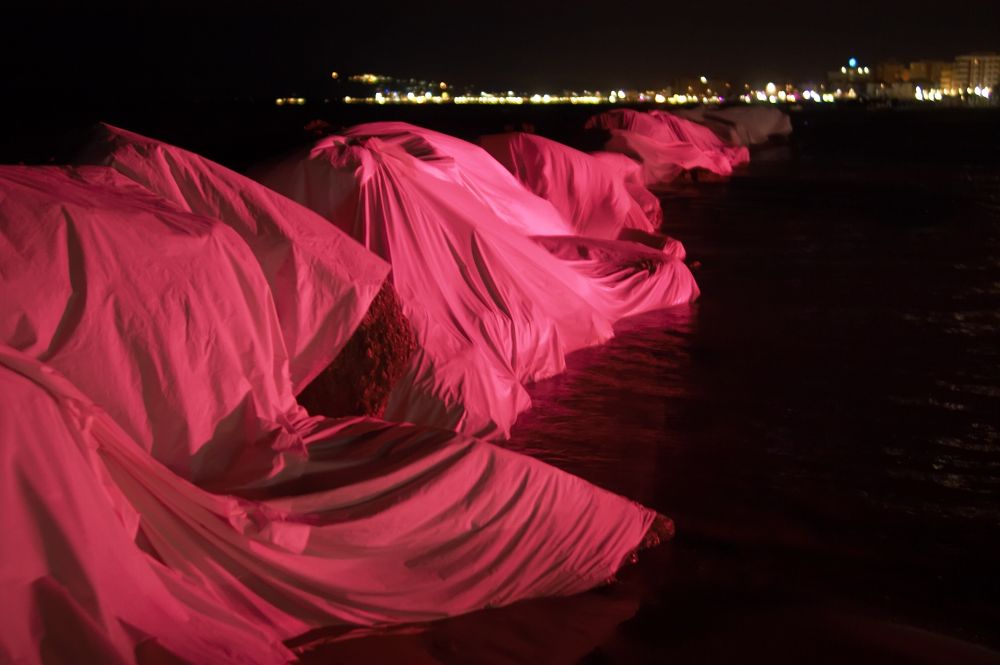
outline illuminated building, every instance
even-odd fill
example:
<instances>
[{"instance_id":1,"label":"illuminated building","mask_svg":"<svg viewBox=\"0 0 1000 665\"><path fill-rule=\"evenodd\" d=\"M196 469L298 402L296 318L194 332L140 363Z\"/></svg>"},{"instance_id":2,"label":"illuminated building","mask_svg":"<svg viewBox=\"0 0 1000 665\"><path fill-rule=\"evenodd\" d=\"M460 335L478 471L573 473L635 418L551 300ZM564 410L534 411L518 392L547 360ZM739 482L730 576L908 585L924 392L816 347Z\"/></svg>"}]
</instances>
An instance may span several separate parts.
<instances>
[{"instance_id":1,"label":"illuminated building","mask_svg":"<svg viewBox=\"0 0 1000 665\"><path fill-rule=\"evenodd\" d=\"M696 77L690 77L682 78L676 81L673 87L681 94L698 98L707 97L714 98L720 96L728 96L732 91L732 87L730 83L720 79L714 79L704 75Z\"/></svg>"},{"instance_id":2,"label":"illuminated building","mask_svg":"<svg viewBox=\"0 0 1000 665\"><path fill-rule=\"evenodd\" d=\"M869 94L868 83L872 80L870 67L860 64L856 57L850 57L847 62L838 69L828 72L827 79L829 89L841 91L839 95L853 100L859 96Z\"/></svg>"},{"instance_id":3,"label":"illuminated building","mask_svg":"<svg viewBox=\"0 0 1000 665\"><path fill-rule=\"evenodd\" d=\"M948 90L956 89L954 82L954 64L949 63L942 68L940 81L939 81L941 88Z\"/></svg>"},{"instance_id":4,"label":"illuminated building","mask_svg":"<svg viewBox=\"0 0 1000 665\"><path fill-rule=\"evenodd\" d=\"M931 60L921 60L910 63L908 72L910 76L905 80L909 80L915 83L937 86L941 84L944 70L951 64L945 61Z\"/></svg>"},{"instance_id":5,"label":"illuminated building","mask_svg":"<svg viewBox=\"0 0 1000 665\"><path fill-rule=\"evenodd\" d=\"M878 63L874 67L874 79L879 82L888 85L898 82L910 81L910 69L903 63L897 60L890 60Z\"/></svg>"},{"instance_id":6,"label":"illuminated building","mask_svg":"<svg viewBox=\"0 0 1000 665\"><path fill-rule=\"evenodd\" d=\"M951 87L968 91L978 88L996 88L1000 82L1000 54L994 53L980 53L957 56L953 66Z\"/></svg>"}]
</instances>

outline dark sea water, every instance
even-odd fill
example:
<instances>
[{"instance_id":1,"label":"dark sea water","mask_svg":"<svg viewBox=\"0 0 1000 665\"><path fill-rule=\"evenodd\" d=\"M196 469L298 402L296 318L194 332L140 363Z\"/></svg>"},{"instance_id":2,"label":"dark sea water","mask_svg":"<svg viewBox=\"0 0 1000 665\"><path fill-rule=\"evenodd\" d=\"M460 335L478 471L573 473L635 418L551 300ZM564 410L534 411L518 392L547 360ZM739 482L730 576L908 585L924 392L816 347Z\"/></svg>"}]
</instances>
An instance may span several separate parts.
<instances>
[{"instance_id":1,"label":"dark sea water","mask_svg":"<svg viewBox=\"0 0 1000 665\"><path fill-rule=\"evenodd\" d=\"M616 585L569 599L549 599L478 613L416 629L323 645L305 654L308 662L526 663L1000 663L1000 124L994 119L971 126L953 122L949 137L923 119L800 120L791 146L757 152L750 167L726 182L683 183L663 200L667 231L685 243L704 295L698 303L625 321L610 344L572 355L567 373L531 387L535 407L521 418L508 445L667 513L677 521L678 536L671 544L643 555ZM886 121L898 123L883 151L875 144Z\"/></svg>"},{"instance_id":2,"label":"dark sea water","mask_svg":"<svg viewBox=\"0 0 1000 665\"><path fill-rule=\"evenodd\" d=\"M752 617L761 623L754 635L774 644L812 631L839 641L828 620L860 621L879 638L884 631L874 621L923 629L1000 647L1000 240L999 173L971 168L929 176L822 164L764 164L725 184L705 186L666 199L673 230L703 267L697 273L705 295L695 307L633 320L611 345L578 355L569 374L535 388L536 409L522 421L514 440L530 452L675 516L680 534L659 591L632 621L631 641L643 656L673 656L694 631L710 642L737 638L726 631ZM970 197L955 196L955 186L970 189ZM774 656L787 663L784 643Z\"/></svg>"}]
</instances>

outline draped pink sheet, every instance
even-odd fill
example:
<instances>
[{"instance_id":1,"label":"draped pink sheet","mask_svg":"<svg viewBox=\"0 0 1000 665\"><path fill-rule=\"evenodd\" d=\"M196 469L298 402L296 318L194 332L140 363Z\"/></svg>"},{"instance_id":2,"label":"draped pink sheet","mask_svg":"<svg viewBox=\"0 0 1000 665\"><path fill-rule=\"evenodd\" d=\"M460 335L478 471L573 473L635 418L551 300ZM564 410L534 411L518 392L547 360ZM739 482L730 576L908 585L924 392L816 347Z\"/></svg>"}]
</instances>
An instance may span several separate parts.
<instances>
[{"instance_id":1,"label":"draped pink sheet","mask_svg":"<svg viewBox=\"0 0 1000 665\"><path fill-rule=\"evenodd\" d=\"M656 231L661 217L654 215L651 219L627 185L632 170L619 163L600 159L554 141L532 134L518 132L485 136L480 139L480 145L509 171L530 191L553 204L563 217L571 222L573 235L610 239L617 238L624 227L650 232Z\"/></svg>"},{"instance_id":2,"label":"draped pink sheet","mask_svg":"<svg viewBox=\"0 0 1000 665\"><path fill-rule=\"evenodd\" d=\"M786 113L772 106L750 105L748 106L710 107L703 106L673 111L676 115L704 125L712 131L728 144L735 146L751 146L763 144L775 138L788 137L793 131L790 118Z\"/></svg>"},{"instance_id":3,"label":"draped pink sheet","mask_svg":"<svg viewBox=\"0 0 1000 665\"><path fill-rule=\"evenodd\" d=\"M627 190L640 207L654 230L659 230L663 223L663 210L659 198L645 186L642 167L636 161L621 153L602 151L597 151L589 154L594 158L606 164L624 177L625 185Z\"/></svg>"},{"instance_id":4,"label":"draped pink sheet","mask_svg":"<svg viewBox=\"0 0 1000 665\"><path fill-rule=\"evenodd\" d=\"M298 393L337 355L359 323L387 275L390 266L310 210L222 166L191 152L102 123L97 129L92 142L79 157L79 162L109 166L184 210L218 219L235 230L251 249L261 267L273 294L283 336L290 355L290 369L294 391Z\"/></svg>"},{"instance_id":5,"label":"draped pink sheet","mask_svg":"<svg viewBox=\"0 0 1000 665\"><path fill-rule=\"evenodd\" d=\"M534 239L553 255L568 263L579 273L586 276L600 297L601 311L616 321L623 318L662 308L668 303L684 303L695 299L700 292L688 268L684 265L685 249L680 242L665 236L657 237L664 245L653 247L629 241L587 238L579 236L539 236Z\"/></svg>"},{"instance_id":6,"label":"draped pink sheet","mask_svg":"<svg viewBox=\"0 0 1000 665\"><path fill-rule=\"evenodd\" d=\"M492 210L498 218L523 234L531 236L582 235L578 219L532 191L511 174L499 161L481 147L442 133L401 122L376 122L355 126L343 132L343 136L357 140L375 137L388 144L397 145L408 154L434 168L430 173L440 178L460 185ZM571 159L562 164L567 167L559 175L569 179L559 186L575 188L572 195L584 200L599 200L599 196L589 191L590 185L607 186L605 176L613 172L616 180L624 178L626 190L638 204L655 231L662 221L662 211L658 198L644 186L642 169L633 160L615 153L599 152L593 155L603 166L584 165L584 170L598 168L598 183L589 183L577 173ZM550 158L567 156L565 151L570 151L577 156L581 154L569 147L549 141L543 155ZM637 219L637 226L623 226L645 230L645 224ZM675 241L674 245L681 254L683 247ZM625 214L631 217L636 211L628 209ZM622 222L604 221L620 227Z\"/></svg>"},{"instance_id":7,"label":"draped pink sheet","mask_svg":"<svg viewBox=\"0 0 1000 665\"><path fill-rule=\"evenodd\" d=\"M118 663L171 662L165 653L189 663L282 663L293 658L274 632L223 605L207 589L161 564L136 546L132 538L144 519L124 495L105 460L119 441L139 452L140 448L53 369L6 346L0 345L0 454L5 475L0 486L0 530L0 574L3 580L3 602L0 606L0 661L7 663Z\"/></svg>"},{"instance_id":8,"label":"draped pink sheet","mask_svg":"<svg viewBox=\"0 0 1000 665\"><path fill-rule=\"evenodd\" d=\"M622 153L634 159L642 165L646 186L655 190L669 187L669 183L685 171L703 169L719 175L731 175L733 167L747 161L748 154L745 148L734 148L726 144L710 130L695 123L660 111L644 113L630 109L615 109L591 117L586 124L587 128L607 129L611 135L605 146L606 150Z\"/></svg>"},{"instance_id":9,"label":"draped pink sheet","mask_svg":"<svg viewBox=\"0 0 1000 665\"><path fill-rule=\"evenodd\" d=\"M551 237L555 235L610 237L608 227L615 227L617 235L626 235L632 240L661 248L669 256L683 259L685 252L680 241L657 234L650 238L645 235L657 229L663 218L659 199L645 187L641 168L631 159L614 153L600 152L595 154L596 162L587 155L555 142L530 135L539 149L538 156L551 162L558 161L560 168L547 171L558 182L546 191L565 190L560 206L538 195L509 172L505 173L506 167L481 147L435 131L401 122L376 122L359 125L344 131L342 135L352 140L375 138L400 149L433 169L429 173L460 186L490 208L499 220L525 235ZM569 211L573 206L594 211L597 219L584 223L582 216ZM624 258L628 246L623 246L615 254ZM623 220L613 220L614 213L621 213ZM608 201L607 194L613 194L617 201Z\"/></svg>"},{"instance_id":10,"label":"draped pink sheet","mask_svg":"<svg viewBox=\"0 0 1000 665\"><path fill-rule=\"evenodd\" d=\"M707 153L717 153L722 155L732 169L749 161L749 152L745 146L733 146L723 141L710 129L695 122L671 113L653 109L648 114L670 128L673 133L682 140L695 146Z\"/></svg>"},{"instance_id":11,"label":"draped pink sheet","mask_svg":"<svg viewBox=\"0 0 1000 665\"><path fill-rule=\"evenodd\" d=\"M347 139L360 140L373 137L381 140L384 145L397 146L404 152L434 168L427 172L441 179L459 184L493 212L495 217L526 235L572 235L577 232L571 219L565 217L548 201L540 197L528 195L523 185L501 164L481 147L446 134L402 122L377 122L357 125L341 133Z\"/></svg>"},{"instance_id":12,"label":"draped pink sheet","mask_svg":"<svg viewBox=\"0 0 1000 665\"><path fill-rule=\"evenodd\" d=\"M0 638L4 652L29 659L47 644L71 649L81 661L131 662L131 654L159 646L191 662L283 662L288 655L279 642L317 627L341 623L366 625L428 620L543 595L570 595L604 582L615 573L653 521L652 512L529 458L452 433L364 420L320 421L306 438L307 455L294 454L283 474L270 479L272 500L257 500L208 493L188 484L149 458L114 422L54 370L5 347L0 350L0 382L15 397L2 405L0 444L12 474L23 482L4 484L3 541L5 600ZM130 541L137 533L159 562Z\"/></svg>"},{"instance_id":13,"label":"draped pink sheet","mask_svg":"<svg viewBox=\"0 0 1000 665\"><path fill-rule=\"evenodd\" d=\"M135 662L146 649L163 649L191 662L280 662L289 656L278 642L315 627L338 623L373 624L431 619L536 596L575 593L607 580L639 543L655 516L651 511L527 457L451 432L359 418L335 420L307 416L293 398L283 341L268 283L243 239L223 223L181 211L107 168L0 167L0 383L13 398L0 402L0 450L5 462L3 528L4 618L0 627L1 652L33 662L46 645L73 639L80 660Z\"/></svg>"},{"instance_id":14,"label":"draped pink sheet","mask_svg":"<svg viewBox=\"0 0 1000 665\"><path fill-rule=\"evenodd\" d=\"M721 153L733 168L750 161L750 152L743 146L731 146L723 141L710 129L691 120L687 120L671 112L661 111L654 109L649 114L670 128L672 132L682 140L707 152Z\"/></svg>"},{"instance_id":15,"label":"draped pink sheet","mask_svg":"<svg viewBox=\"0 0 1000 665\"><path fill-rule=\"evenodd\" d=\"M413 157L398 144L377 138L355 139L337 136L322 140L306 155L297 157L261 175L263 183L316 210L392 264L392 279L406 315L413 325L420 348L407 373L394 387L385 412L387 419L452 428L480 436L506 435L518 414L531 404L522 383L553 375L564 369L566 352L605 341L612 336L611 320L591 304L597 294L589 282L501 219L463 184L444 178L435 165Z\"/></svg>"},{"instance_id":16,"label":"draped pink sheet","mask_svg":"<svg viewBox=\"0 0 1000 665\"><path fill-rule=\"evenodd\" d=\"M684 265L664 252L652 271L636 271L629 250L642 254L646 247L623 242L611 264L599 265L569 250L562 259L542 249L522 229L534 228L533 220L511 222L509 216L542 200L524 189L496 161L493 165L513 181L503 197L503 216L483 201L489 183L480 178L487 154L473 145L475 157L469 174L461 157L415 150L427 130L415 128L411 139L400 122L390 126L370 125L319 141L310 151L259 173L263 183L319 212L393 264L392 280L421 347L406 376L394 387L386 411L386 418L456 429L479 436L506 436L517 415L531 404L522 384L563 371L566 352L605 341L611 336L611 323L623 315L688 302L699 295L694 279ZM642 278L663 283L655 287L637 286ZM460 156L466 148L453 145L448 149Z\"/></svg>"},{"instance_id":17,"label":"draped pink sheet","mask_svg":"<svg viewBox=\"0 0 1000 665\"><path fill-rule=\"evenodd\" d=\"M0 167L4 232L0 239L2 302L0 340L55 367L105 410L149 453L183 477L205 482L229 471L236 459L259 447L268 448L265 435L284 423L296 405L291 389L287 353L268 284L253 254L240 236L221 222L183 212L108 167L60 168Z\"/></svg>"}]
</instances>

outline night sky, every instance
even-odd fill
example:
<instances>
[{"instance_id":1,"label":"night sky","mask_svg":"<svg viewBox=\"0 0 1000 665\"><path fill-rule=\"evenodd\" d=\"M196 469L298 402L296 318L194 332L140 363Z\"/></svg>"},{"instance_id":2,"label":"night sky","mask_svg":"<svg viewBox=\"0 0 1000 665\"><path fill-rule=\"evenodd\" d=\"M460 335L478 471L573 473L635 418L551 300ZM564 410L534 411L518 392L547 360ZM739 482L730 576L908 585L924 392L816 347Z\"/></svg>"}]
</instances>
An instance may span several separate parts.
<instances>
[{"instance_id":1,"label":"night sky","mask_svg":"<svg viewBox=\"0 0 1000 665\"><path fill-rule=\"evenodd\" d=\"M825 3L755 2L728 0L640 3L614 0L477 4L473 2L410 2L405 11L393 4L366 2L215 3L184 2L118 6L99 4L86 14L53 3L29 13L6 11L2 50L5 94L134 95L254 95L307 94L324 88L332 69L347 73L369 71L492 88L545 89L666 85L681 75L704 75L741 82L818 80L853 54L866 64L894 56L902 59L945 58L975 50L1000 50L1000 12L993 1L936 3L891 1Z\"/></svg>"}]
</instances>

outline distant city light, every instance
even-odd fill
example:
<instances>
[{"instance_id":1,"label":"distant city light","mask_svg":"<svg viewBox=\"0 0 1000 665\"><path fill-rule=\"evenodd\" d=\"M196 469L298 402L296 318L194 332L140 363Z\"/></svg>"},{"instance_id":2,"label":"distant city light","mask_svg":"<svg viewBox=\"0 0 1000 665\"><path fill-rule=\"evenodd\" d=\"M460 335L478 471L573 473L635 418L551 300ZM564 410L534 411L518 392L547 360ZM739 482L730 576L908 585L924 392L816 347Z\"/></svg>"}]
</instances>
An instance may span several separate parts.
<instances>
[{"instance_id":1,"label":"distant city light","mask_svg":"<svg viewBox=\"0 0 1000 665\"><path fill-rule=\"evenodd\" d=\"M335 101L356 105L361 104L480 104L518 105L525 104L618 104L632 102L678 105L695 103L722 104L734 102L774 104L827 103L850 100L870 100L882 98L915 100L920 103L950 102L955 103L979 103L994 100L995 82L988 78L967 79L956 85L928 73L931 62L911 63L912 83L902 74L885 73L876 65L877 74L872 77L870 67L859 65L856 57L848 59L850 67L842 66L830 72L826 83L809 83L798 86L789 81L770 81L758 89L746 83L740 91L728 83L716 90L708 87L709 79L705 74L697 77L703 87L689 79L677 93L671 88L626 90L616 88L603 93L589 90L578 91L471 91L467 89L460 93L443 81L402 78L372 73L353 74L330 72L331 78L370 85L369 92L339 98ZM300 97L275 97L276 106L302 106L307 100Z\"/></svg>"}]
</instances>

